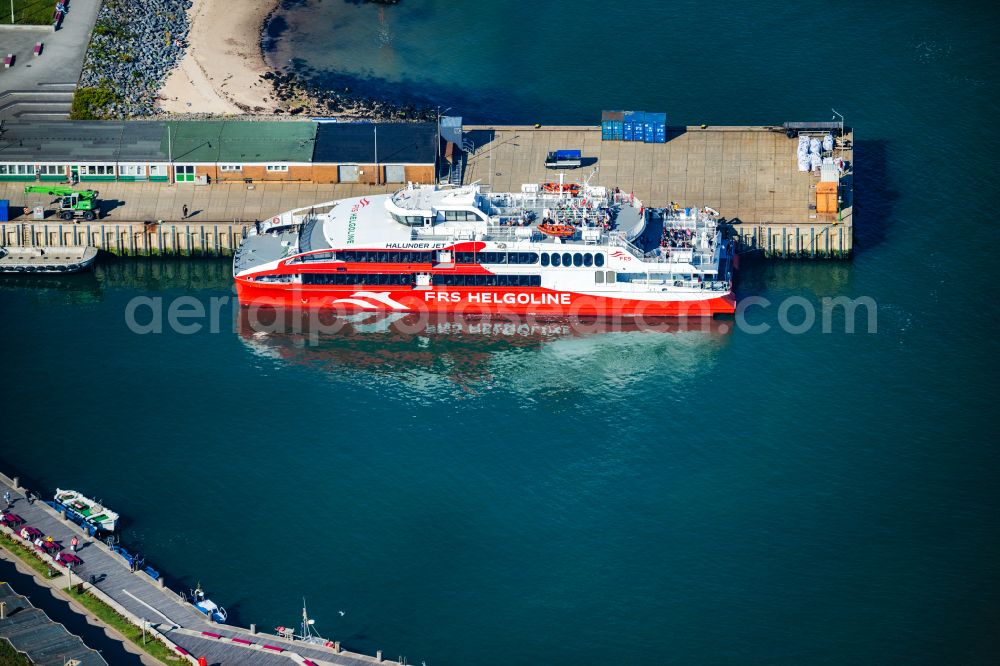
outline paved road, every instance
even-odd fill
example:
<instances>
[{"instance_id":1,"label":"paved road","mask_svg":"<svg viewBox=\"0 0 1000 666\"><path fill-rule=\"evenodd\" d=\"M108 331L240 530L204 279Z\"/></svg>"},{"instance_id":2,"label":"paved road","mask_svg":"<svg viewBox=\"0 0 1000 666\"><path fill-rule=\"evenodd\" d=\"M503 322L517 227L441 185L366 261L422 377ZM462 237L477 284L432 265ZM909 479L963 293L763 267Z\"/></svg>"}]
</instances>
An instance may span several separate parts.
<instances>
[{"instance_id":1,"label":"paved road","mask_svg":"<svg viewBox=\"0 0 1000 666\"><path fill-rule=\"evenodd\" d=\"M141 222L147 220L181 221L183 205L188 205L189 212L188 223L199 224L223 222L264 220L292 208L304 207L336 199L395 191L403 185L380 186L359 184L266 183L256 184L250 190L244 183L230 183L201 186L190 184L97 182L79 184L80 188L90 187L99 191L102 208L102 221L109 223ZM0 183L0 199L10 200L12 220L25 206L49 205L54 198L43 194L24 194L24 188L27 183Z\"/></svg>"},{"instance_id":2,"label":"paved road","mask_svg":"<svg viewBox=\"0 0 1000 666\"><path fill-rule=\"evenodd\" d=\"M2 55L13 53L16 57L15 65L8 69L0 69L0 119L7 118L27 120L68 118L72 96L80 77L85 53L100 5L100 0L72 0L61 29L55 32L46 27L32 28L13 28L0 26L0 40ZM44 44L42 55L33 56L33 46L40 41Z\"/></svg>"},{"instance_id":3,"label":"paved road","mask_svg":"<svg viewBox=\"0 0 1000 666\"><path fill-rule=\"evenodd\" d=\"M16 498L12 510L46 535L67 546L74 535L81 539L82 545L78 554L84 562L77 570L80 577L98 576L103 578L97 587L133 614L157 625L172 640L196 656L205 656L212 664L243 664L266 666L287 666L293 663L301 663L301 656L319 663L347 666L370 666L377 660L361 655L338 654L320 647L311 647L299 642L287 642L269 635L252 635L238 628L211 623L191 605L182 601L176 592L161 588L144 573L131 573L123 558L109 550L102 542L90 539L75 525L64 520L52 509L40 501L30 506L23 497L0 478L0 496L9 489ZM248 647L230 641L234 637L250 641L256 646ZM260 648L266 644L286 649L281 653ZM207 637L202 632L218 633L222 638Z\"/></svg>"}]
</instances>

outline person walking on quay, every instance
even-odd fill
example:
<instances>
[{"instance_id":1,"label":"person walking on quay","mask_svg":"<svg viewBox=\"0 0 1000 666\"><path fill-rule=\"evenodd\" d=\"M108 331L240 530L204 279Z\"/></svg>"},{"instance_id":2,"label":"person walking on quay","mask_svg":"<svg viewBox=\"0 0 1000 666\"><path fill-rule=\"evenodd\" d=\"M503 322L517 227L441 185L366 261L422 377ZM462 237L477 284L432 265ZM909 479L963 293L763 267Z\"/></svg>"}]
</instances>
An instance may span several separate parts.
<instances>
[{"instance_id":1,"label":"person walking on quay","mask_svg":"<svg viewBox=\"0 0 1000 666\"><path fill-rule=\"evenodd\" d=\"M71 540L71 547L73 553L77 552L79 541L77 537L73 536Z\"/></svg>"},{"instance_id":2,"label":"person walking on quay","mask_svg":"<svg viewBox=\"0 0 1000 666\"><path fill-rule=\"evenodd\" d=\"M11 506L12 502L11 494L9 490L8 490L4 492L3 499L4 499L6 503L6 507L8 510Z\"/></svg>"},{"instance_id":3,"label":"person walking on quay","mask_svg":"<svg viewBox=\"0 0 1000 666\"><path fill-rule=\"evenodd\" d=\"M185 204L182 208L182 219L187 219L189 211L189 207Z\"/></svg>"}]
</instances>

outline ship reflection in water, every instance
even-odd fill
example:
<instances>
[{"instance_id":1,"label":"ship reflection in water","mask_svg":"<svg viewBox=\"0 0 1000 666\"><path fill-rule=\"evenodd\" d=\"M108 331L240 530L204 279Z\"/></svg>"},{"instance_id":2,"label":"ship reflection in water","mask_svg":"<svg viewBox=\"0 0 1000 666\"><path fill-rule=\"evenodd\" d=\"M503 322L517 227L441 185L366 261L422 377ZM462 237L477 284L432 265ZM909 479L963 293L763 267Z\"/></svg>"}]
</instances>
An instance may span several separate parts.
<instances>
[{"instance_id":1,"label":"ship reflection in water","mask_svg":"<svg viewBox=\"0 0 1000 666\"><path fill-rule=\"evenodd\" d=\"M526 390L572 388L589 392L635 384L653 374L681 384L714 366L716 356L727 344L734 321L707 318L650 320L645 322L567 317L555 318L415 314L387 312L343 313L240 308L237 330L242 341L257 356L320 369L330 373L363 372L377 379L398 381L421 390L457 385L469 389L484 389L501 380L509 388Z\"/></svg>"}]
</instances>

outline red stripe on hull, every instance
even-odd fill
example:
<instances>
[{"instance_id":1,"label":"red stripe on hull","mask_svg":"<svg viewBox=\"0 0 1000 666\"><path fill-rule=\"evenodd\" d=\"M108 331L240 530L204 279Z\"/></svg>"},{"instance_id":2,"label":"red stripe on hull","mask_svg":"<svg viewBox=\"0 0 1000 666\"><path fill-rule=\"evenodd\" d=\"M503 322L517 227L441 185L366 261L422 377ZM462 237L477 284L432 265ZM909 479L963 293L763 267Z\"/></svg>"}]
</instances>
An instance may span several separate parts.
<instances>
[{"instance_id":1,"label":"red stripe on hull","mask_svg":"<svg viewBox=\"0 0 1000 666\"><path fill-rule=\"evenodd\" d=\"M566 316L628 317L700 317L735 313L736 303L733 293L723 293L698 300L657 301L607 297L556 291L540 288L439 288L427 290L356 285L341 288L263 284L236 279L238 300L242 306L340 310L346 312L383 311L468 314L512 314Z\"/></svg>"}]
</instances>

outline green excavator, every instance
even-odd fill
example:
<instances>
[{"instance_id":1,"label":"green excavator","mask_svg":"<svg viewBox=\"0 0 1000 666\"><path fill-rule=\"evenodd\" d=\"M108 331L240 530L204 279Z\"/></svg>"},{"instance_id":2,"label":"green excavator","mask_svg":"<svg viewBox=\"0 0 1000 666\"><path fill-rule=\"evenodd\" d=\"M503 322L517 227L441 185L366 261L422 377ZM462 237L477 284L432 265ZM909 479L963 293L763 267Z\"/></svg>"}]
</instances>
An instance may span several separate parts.
<instances>
[{"instance_id":1,"label":"green excavator","mask_svg":"<svg viewBox=\"0 0 1000 666\"><path fill-rule=\"evenodd\" d=\"M40 193L58 197L58 209L59 217L64 220L82 219L91 221L99 217L100 211L97 191L91 190L75 190L69 187L36 185L36 186L25 186L25 193Z\"/></svg>"}]
</instances>

